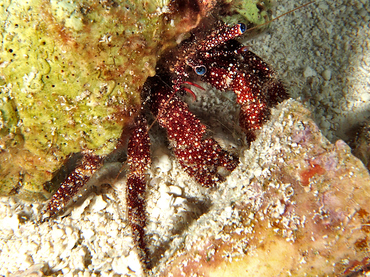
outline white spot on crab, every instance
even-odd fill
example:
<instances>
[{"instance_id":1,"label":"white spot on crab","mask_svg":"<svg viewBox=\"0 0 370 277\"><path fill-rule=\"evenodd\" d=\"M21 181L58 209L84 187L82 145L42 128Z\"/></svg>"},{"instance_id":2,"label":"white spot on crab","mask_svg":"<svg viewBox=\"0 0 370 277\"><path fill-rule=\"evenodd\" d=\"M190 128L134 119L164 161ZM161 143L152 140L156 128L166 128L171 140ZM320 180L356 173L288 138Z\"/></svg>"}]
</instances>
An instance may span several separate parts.
<instances>
[{"instance_id":1,"label":"white spot on crab","mask_svg":"<svg viewBox=\"0 0 370 277\"><path fill-rule=\"evenodd\" d=\"M233 80L233 79L228 76L227 76L225 80L225 84L228 88L229 87L231 83Z\"/></svg>"}]
</instances>

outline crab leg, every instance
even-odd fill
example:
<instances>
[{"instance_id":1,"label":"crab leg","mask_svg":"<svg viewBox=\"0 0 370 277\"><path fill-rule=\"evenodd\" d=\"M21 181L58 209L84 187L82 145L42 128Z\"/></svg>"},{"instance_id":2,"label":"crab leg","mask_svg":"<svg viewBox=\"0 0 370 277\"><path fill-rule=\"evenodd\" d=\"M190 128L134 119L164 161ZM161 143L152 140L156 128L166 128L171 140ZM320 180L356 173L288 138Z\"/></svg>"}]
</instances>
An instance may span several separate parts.
<instances>
[{"instance_id":1,"label":"crab leg","mask_svg":"<svg viewBox=\"0 0 370 277\"><path fill-rule=\"evenodd\" d=\"M241 35L246 31L246 27L244 23L239 23L231 27L227 25L223 25L206 38L199 46L198 49L200 51L208 51L220 45L221 45L230 40L240 36Z\"/></svg>"},{"instance_id":2,"label":"crab leg","mask_svg":"<svg viewBox=\"0 0 370 277\"><path fill-rule=\"evenodd\" d=\"M55 215L63 209L67 205L71 202L73 198L84 186L88 181L93 174L102 166L103 158L93 154L89 152L85 152L79 166L74 169L62 183L59 188L48 202L46 206L42 212L42 220L44 220Z\"/></svg>"},{"instance_id":3,"label":"crab leg","mask_svg":"<svg viewBox=\"0 0 370 277\"><path fill-rule=\"evenodd\" d=\"M221 166L231 172L238 165L238 159L231 154L223 150L213 138L205 138L206 127L189 111L187 104L183 102L166 87L162 86L151 92L151 108L152 112L157 118L160 125L167 130L168 137L174 152L177 157L180 164L190 176L194 177L202 186L211 187L215 186L217 182L224 180L224 178L218 171Z\"/></svg>"},{"instance_id":4,"label":"crab leg","mask_svg":"<svg viewBox=\"0 0 370 277\"><path fill-rule=\"evenodd\" d=\"M146 185L145 174L149 167L151 162L150 153L150 142L146 122L142 116L138 116L135 121L134 127L131 131L131 135L128 142L127 159L130 169L127 182L127 196L126 196L128 211L128 220L132 230L133 236L139 250L139 255L144 262L148 265L148 252L145 240L146 213L145 204L145 193ZM84 187L94 173L100 169L103 163L103 157L95 155L90 152L85 152L79 165L72 171L54 194L42 211L41 220L45 220L57 214L68 204L72 201L74 196ZM117 147L124 143L126 137L124 133Z\"/></svg>"},{"instance_id":5,"label":"crab leg","mask_svg":"<svg viewBox=\"0 0 370 277\"><path fill-rule=\"evenodd\" d=\"M139 255L143 261L149 268L148 259L149 255L145 239L146 213L145 197L146 183L145 173L149 168L151 163L150 152L150 141L146 120L140 115L136 120L135 125L128 143L127 156L127 161L130 168L130 171L128 176L126 197L128 212L128 220L131 227L134 239L139 249Z\"/></svg>"}]
</instances>

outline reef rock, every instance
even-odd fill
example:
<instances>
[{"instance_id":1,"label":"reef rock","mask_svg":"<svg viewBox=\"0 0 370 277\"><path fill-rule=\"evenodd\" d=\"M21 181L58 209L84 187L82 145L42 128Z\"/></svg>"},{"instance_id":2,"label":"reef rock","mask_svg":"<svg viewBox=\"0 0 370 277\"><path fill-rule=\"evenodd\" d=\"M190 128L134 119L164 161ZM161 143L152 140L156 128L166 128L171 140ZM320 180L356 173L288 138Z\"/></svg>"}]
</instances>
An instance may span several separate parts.
<instances>
[{"instance_id":1,"label":"reef rock","mask_svg":"<svg viewBox=\"0 0 370 277\"><path fill-rule=\"evenodd\" d=\"M370 124L369 120L364 122L363 123L359 130L358 129L357 135L353 143L353 154L361 160L368 169L369 171L370 169Z\"/></svg>"},{"instance_id":2,"label":"reef rock","mask_svg":"<svg viewBox=\"0 0 370 277\"><path fill-rule=\"evenodd\" d=\"M164 276L343 276L369 271L370 193L370 176L362 162L351 154L351 150L341 139L333 145L323 136L305 108L293 100L288 100L274 110L270 120L241 159L243 164L232 173L227 182L218 192L209 211L204 214L178 239L172 243L178 246L167 251L165 265L161 265L157 275Z\"/></svg>"}]
</instances>

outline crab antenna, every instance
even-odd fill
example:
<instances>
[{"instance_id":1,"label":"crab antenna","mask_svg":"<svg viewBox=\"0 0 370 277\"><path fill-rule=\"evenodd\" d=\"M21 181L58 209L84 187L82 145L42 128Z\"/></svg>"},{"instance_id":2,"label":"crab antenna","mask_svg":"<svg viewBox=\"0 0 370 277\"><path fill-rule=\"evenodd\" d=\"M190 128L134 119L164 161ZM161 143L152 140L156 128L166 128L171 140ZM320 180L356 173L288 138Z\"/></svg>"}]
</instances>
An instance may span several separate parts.
<instances>
[{"instance_id":1,"label":"crab antenna","mask_svg":"<svg viewBox=\"0 0 370 277\"><path fill-rule=\"evenodd\" d=\"M250 32L250 31L268 24L290 13L309 5L316 1L311 1L298 7L292 10L282 14L275 18L269 21L257 26L252 27L247 30L245 24L239 23L230 28L226 24L221 27L218 31L213 33L206 38L205 42L200 45L199 48L200 51L207 51L224 43L229 40L234 39L238 37L247 31ZM225 29L225 31L219 31Z\"/></svg>"},{"instance_id":2,"label":"crab antenna","mask_svg":"<svg viewBox=\"0 0 370 277\"><path fill-rule=\"evenodd\" d=\"M200 51L207 51L219 45L223 44L227 41L235 38L243 34L246 30L246 25L242 23L239 23L230 28L226 25L226 30L222 32L217 32L213 33L208 37L206 39L204 44L202 43L199 48ZM222 26L222 28L225 28L225 26Z\"/></svg>"}]
</instances>

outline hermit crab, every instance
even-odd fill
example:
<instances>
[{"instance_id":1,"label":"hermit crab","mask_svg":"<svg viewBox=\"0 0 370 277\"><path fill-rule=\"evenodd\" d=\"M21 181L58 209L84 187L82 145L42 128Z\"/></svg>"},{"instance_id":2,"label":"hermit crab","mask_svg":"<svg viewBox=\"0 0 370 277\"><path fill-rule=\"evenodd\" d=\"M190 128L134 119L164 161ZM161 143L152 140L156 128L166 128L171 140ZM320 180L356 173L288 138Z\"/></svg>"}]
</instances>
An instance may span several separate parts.
<instances>
[{"instance_id":1,"label":"hermit crab","mask_svg":"<svg viewBox=\"0 0 370 277\"><path fill-rule=\"evenodd\" d=\"M142 92L142 107L129 131L124 129L118 148L126 143L128 137L127 152L127 162L129 169L127 180L127 199L128 218L142 261L150 267L149 253L145 236L145 230L147 219L145 206L146 172L149 168L151 163L149 130L146 118L149 110L160 126L165 129L173 152L184 170L201 185L207 187L213 187L225 179L223 172L230 172L235 169L239 161L237 157L223 149L214 139L207 135L206 127L189 109L187 104L180 99L179 94L190 93L193 97L197 97L189 86L202 87L198 81L207 83L219 90L224 91L233 90L236 95L236 100L240 107L239 123L246 136L248 143L253 141L262 125L269 117L271 108L289 97L288 94L272 69L261 59L235 39L240 36L246 31L246 27L242 22L231 27L223 23L218 23L215 29L207 33L201 32L202 26L195 30L192 35L177 47L167 52L158 63L155 76L147 79ZM103 164L104 158L86 150L80 163L63 182L46 206L43 212L43 217L47 218L59 212L78 192L87 182L90 178Z\"/></svg>"}]
</instances>

